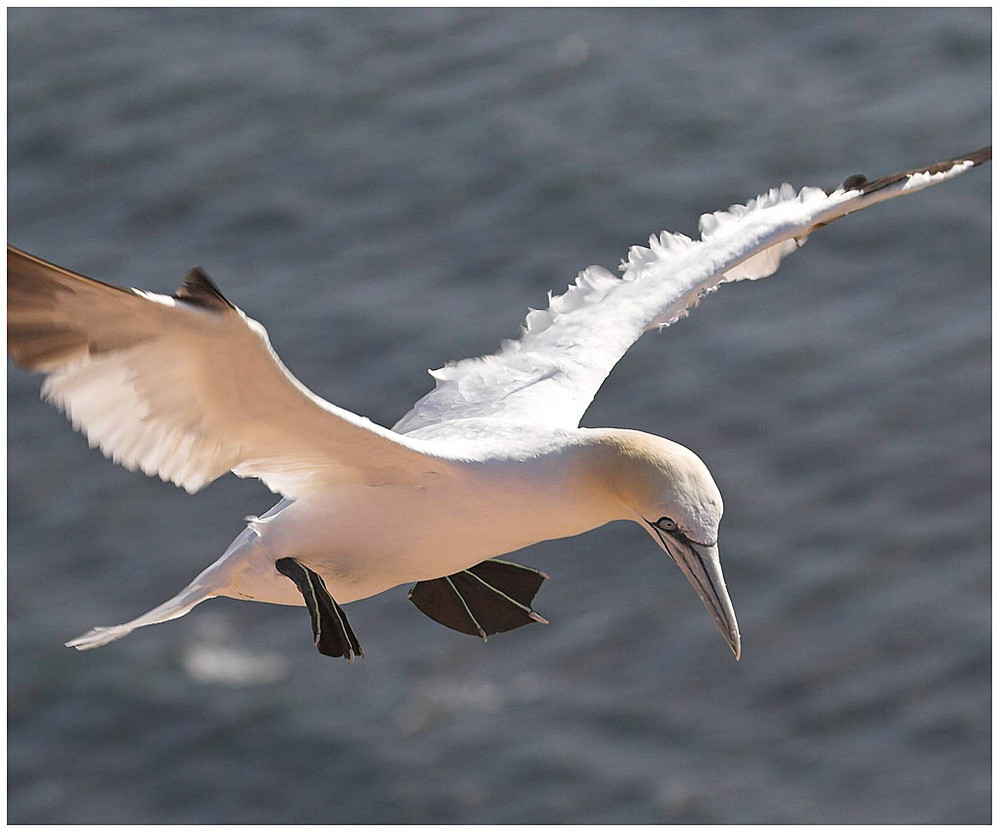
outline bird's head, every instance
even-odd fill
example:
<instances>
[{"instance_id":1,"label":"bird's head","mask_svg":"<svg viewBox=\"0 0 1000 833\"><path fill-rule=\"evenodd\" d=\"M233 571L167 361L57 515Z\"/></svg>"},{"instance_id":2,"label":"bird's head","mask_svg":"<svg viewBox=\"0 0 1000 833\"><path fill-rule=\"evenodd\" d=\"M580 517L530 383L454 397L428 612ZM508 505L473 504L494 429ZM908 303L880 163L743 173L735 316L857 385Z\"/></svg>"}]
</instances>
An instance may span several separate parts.
<instances>
[{"instance_id":1,"label":"bird's head","mask_svg":"<svg viewBox=\"0 0 1000 833\"><path fill-rule=\"evenodd\" d=\"M690 582L738 659L740 655L740 637L736 618L726 587L719 558L718 530L723 510L722 497L708 469L698 456L683 446L662 438L636 431L614 430L601 433L602 473L617 500L624 505L627 516L641 525L680 568Z\"/></svg>"}]
</instances>

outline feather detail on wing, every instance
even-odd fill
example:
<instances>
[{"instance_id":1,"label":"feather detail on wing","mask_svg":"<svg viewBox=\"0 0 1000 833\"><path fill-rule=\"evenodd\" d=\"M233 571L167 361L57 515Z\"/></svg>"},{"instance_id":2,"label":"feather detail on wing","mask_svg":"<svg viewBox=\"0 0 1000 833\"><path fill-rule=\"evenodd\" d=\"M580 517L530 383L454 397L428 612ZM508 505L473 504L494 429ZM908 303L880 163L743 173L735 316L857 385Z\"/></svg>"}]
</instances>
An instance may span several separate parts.
<instances>
[{"instance_id":1,"label":"feather detail on wing","mask_svg":"<svg viewBox=\"0 0 1000 833\"><path fill-rule=\"evenodd\" d=\"M127 468L163 478L193 492L228 471L262 480L273 490L293 498L319 484L336 481L393 482L410 478L434 465L399 436L315 396L289 374L271 348L265 329L231 304L200 269L193 270L174 297L115 287L69 272L8 245L8 351L23 367L47 374L42 391L104 454Z\"/></svg>"},{"instance_id":2,"label":"feather detail on wing","mask_svg":"<svg viewBox=\"0 0 1000 833\"><path fill-rule=\"evenodd\" d=\"M872 204L944 181L992 158L990 147L974 153L874 180L854 175L832 192L807 187L797 192L787 183L741 205L700 217L700 240L669 232L651 236L648 247L634 246L620 266L620 278L596 265L581 272L565 294L549 298L549 309L530 311L519 340L504 342L498 354L467 359L430 372L437 384L393 428L399 432L427 438L464 433L459 421L489 419L575 428L608 373L645 330L666 327L685 316L701 297L728 282L759 279L774 274L783 258L803 244L813 230Z\"/></svg>"}]
</instances>

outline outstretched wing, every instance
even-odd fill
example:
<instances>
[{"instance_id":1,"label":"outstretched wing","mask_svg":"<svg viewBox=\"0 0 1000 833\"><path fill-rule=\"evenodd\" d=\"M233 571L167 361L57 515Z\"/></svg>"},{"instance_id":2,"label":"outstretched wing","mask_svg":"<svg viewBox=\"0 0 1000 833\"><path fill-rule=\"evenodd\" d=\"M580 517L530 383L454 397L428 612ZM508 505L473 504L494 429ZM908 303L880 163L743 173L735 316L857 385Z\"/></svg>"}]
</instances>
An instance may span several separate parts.
<instances>
[{"instance_id":1,"label":"outstretched wing","mask_svg":"<svg viewBox=\"0 0 1000 833\"><path fill-rule=\"evenodd\" d=\"M91 444L127 468L155 474L192 492L230 470L242 477L259 477L273 490L294 498L316 485L334 481L391 482L409 478L431 466L428 459L398 435L316 397L286 370L272 349L264 328L230 303L199 268L192 271L174 297L115 287L75 274L8 245L8 350L20 366L47 374L42 395L63 409Z\"/></svg>"},{"instance_id":2,"label":"outstretched wing","mask_svg":"<svg viewBox=\"0 0 1000 833\"><path fill-rule=\"evenodd\" d=\"M782 258L803 244L811 231L880 201L916 191L958 175L991 158L991 146L946 161L873 180L852 176L831 194L814 187L796 192L786 184L744 204L700 217L700 240L666 232L650 238L649 247L634 246L621 266L621 278L596 265L582 272L564 295L550 298L549 309L529 312L520 340L505 342L499 352L487 357L467 359L431 372L437 383L393 429L426 437L461 434L460 420L485 418L575 428L605 378L629 347L647 330L668 326L683 316L703 296L727 282L758 279L775 273Z\"/></svg>"}]
</instances>

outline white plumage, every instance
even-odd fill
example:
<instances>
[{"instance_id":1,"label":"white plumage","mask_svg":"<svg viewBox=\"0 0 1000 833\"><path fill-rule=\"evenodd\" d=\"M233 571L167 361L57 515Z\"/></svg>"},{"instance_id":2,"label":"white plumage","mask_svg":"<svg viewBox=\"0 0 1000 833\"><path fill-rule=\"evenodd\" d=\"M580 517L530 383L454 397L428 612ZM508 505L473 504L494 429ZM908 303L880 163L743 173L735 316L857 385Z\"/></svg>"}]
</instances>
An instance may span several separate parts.
<instances>
[{"instance_id":1,"label":"white plumage","mask_svg":"<svg viewBox=\"0 0 1000 833\"><path fill-rule=\"evenodd\" d=\"M575 534L623 517L641 523L685 572L738 657L739 634L718 559L717 535L723 504L711 476L696 455L674 443L637 432L580 429L579 421L612 367L645 331L670 325L723 283L767 277L819 227L872 204L944 181L992 158L990 148L873 181L854 176L833 192L784 185L744 204L700 217L700 239L664 232L629 250L618 277L597 265L582 271L566 292L528 315L522 335L491 356L466 359L431 372L437 384L390 431L314 396L286 370L270 346L265 330L229 302L200 270L194 270L175 296L112 288L8 247L8 348L19 363L47 375L42 390L104 454L127 468L157 475L193 492L227 472L258 478L285 499L246 529L222 556L179 595L128 624L91 632L68 644L82 649L104 644L140 626L178 617L205 598L221 595L309 607L319 650L352 658L361 651L339 604L355 600L406 582L418 582L411 595L422 611L452 628L482 635L541 620L529 607L542 575L492 558L541 540Z\"/></svg>"}]
</instances>

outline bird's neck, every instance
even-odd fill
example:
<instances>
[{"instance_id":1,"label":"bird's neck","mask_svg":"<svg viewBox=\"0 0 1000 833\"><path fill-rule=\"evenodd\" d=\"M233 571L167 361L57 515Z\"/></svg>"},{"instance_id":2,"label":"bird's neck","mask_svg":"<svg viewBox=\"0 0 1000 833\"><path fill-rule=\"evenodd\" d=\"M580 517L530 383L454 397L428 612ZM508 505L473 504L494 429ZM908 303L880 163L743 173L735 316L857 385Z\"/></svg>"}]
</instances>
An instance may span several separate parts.
<instances>
[{"instance_id":1,"label":"bird's neck","mask_svg":"<svg viewBox=\"0 0 1000 833\"><path fill-rule=\"evenodd\" d=\"M500 517L516 518L517 535L537 541L576 535L620 519L634 519L634 514L622 501L612 484L616 482L613 464L601 446L600 438L581 428L578 435L574 431L570 442L516 459L493 461L476 467L475 479L481 495L486 495Z\"/></svg>"}]
</instances>

